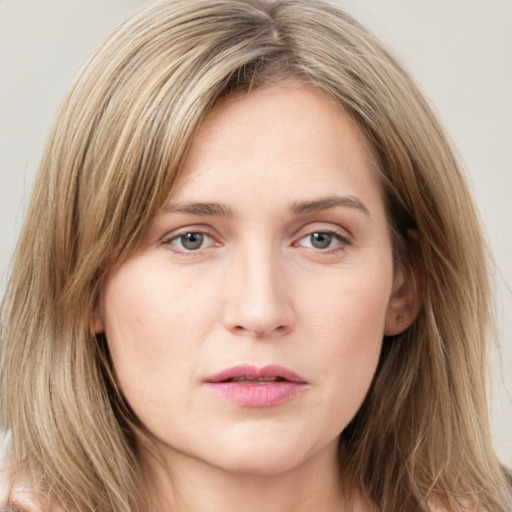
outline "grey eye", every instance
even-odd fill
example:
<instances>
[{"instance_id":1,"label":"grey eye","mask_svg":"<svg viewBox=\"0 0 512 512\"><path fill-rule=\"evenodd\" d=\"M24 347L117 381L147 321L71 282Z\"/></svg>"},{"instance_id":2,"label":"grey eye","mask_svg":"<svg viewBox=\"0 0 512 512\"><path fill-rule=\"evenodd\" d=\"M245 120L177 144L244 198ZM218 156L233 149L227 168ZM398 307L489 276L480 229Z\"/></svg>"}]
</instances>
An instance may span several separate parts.
<instances>
[{"instance_id":1,"label":"grey eye","mask_svg":"<svg viewBox=\"0 0 512 512\"><path fill-rule=\"evenodd\" d=\"M170 244L180 249L187 251L194 251L202 248L209 238L208 235L203 234L198 232L188 232L177 236L170 241Z\"/></svg>"},{"instance_id":2,"label":"grey eye","mask_svg":"<svg viewBox=\"0 0 512 512\"><path fill-rule=\"evenodd\" d=\"M325 249L331 246L332 240L332 235L327 233L320 232L316 232L309 235L312 247L318 249Z\"/></svg>"},{"instance_id":3,"label":"grey eye","mask_svg":"<svg viewBox=\"0 0 512 512\"><path fill-rule=\"evenodd\" d=\"M337 232L327 230L325 231L314 231L304 236L298 241L298 245L319 251L326 251L327 249L334 250L338 249L342 250L343 249L351 244L350 240Z\"/></svg>"},{"instance_id":4,"label":"grey eye","mask_svg":"<svg viewBox=\"0 0 512 512\"><path fill-rule=\"evenodd\" d=\"M184 230L178 233L164 241L164 244L168 246L178 253L189 253L201 251L215 245L215 240L208 233L199 231L186 231Z\"/></svg>"}]
</instances>

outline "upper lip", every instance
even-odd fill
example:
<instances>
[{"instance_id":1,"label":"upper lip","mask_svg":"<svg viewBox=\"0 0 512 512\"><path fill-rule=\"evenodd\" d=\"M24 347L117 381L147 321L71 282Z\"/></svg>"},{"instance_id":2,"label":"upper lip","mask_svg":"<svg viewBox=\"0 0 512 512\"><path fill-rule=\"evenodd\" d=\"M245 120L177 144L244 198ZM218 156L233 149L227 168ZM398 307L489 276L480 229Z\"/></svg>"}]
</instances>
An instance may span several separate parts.
<instances>
[{"instance_id":1,"label":"upper lip","mask_svg":"<svg viewBox=\"0 0 512 512\"><path fill-rule=\"evenodd\" d=\"M213 383L218 383L226 381L230 379L239 378L247 378L251 379L266 378L278 378L292 382L301 383L307 383L307 381L300 375L281 365L268 365L260 368L250 365L239 365L224 370L206 378L204 382Z\"/></svg>"}]
</instances>

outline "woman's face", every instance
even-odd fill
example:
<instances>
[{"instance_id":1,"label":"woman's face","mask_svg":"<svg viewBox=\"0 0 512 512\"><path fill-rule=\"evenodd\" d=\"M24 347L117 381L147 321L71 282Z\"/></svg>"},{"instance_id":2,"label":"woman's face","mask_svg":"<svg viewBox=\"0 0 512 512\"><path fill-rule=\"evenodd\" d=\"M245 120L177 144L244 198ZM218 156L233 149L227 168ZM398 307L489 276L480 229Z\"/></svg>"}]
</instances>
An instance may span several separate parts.
<instances>
[{"instance_id":1,"label":"woman's face","mask_svg":"<svg viewBox=\"0 0 512 512\"><path fill-rule=\"evenodd\" d=\"M164 457L188 457L226 470L266 474L291 469L317 457L331 457L336 451L336 440L362 404L375 372L384 332L393 321L396 280L393 270L392 251L385 210L365 140L353 122L328 96L311 86L287 83L241 94L218 104L203 124L193 144L180 183L145 234L138 250L131 258L110 271L103 287L96 329L104 329L120 389Z\"/></svg>"}]
</instances>

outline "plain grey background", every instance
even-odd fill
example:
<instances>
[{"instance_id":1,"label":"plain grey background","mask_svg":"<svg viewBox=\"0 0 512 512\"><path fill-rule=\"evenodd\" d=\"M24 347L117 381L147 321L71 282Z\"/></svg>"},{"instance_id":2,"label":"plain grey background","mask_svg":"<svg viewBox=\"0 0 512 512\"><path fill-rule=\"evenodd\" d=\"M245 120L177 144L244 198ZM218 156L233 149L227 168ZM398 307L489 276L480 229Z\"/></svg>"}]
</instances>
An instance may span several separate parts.
<instances>
[{"instance_id":1,"label":"plain grey background","mask_svg":"<svg viewBox=\"0 0 512 512\"><path fill-rule=\"evenodd\" d=\"M431 99L466 163L472 187L497 263L497 289L499 297L501 364L496 350L492 357L491 414L495 447L503 461L512 466L512 140L512 0L338 0L341 4L371 28L395 50ZM46 136L58 106L81 64L116 24L139 7L148 4L149 0L0 0L0 297L4 293L10 261Z\"/></svg>"}]
</instances>

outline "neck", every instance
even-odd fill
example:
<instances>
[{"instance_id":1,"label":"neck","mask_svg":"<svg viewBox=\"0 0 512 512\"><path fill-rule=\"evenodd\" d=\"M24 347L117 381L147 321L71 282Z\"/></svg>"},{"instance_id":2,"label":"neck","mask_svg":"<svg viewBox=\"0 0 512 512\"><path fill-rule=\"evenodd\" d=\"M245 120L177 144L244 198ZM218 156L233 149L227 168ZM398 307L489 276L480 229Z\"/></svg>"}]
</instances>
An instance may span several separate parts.
<instances>
[{"instance_id":1,"label":"neck","mask_svg":"<svg viewBox=\"0 0 512 512\"><path fill-rule=\"evenodd\" d=\"M285 471L247 472L228 469L212 465L182 453L173 452L157 458L148 451L141 450L141 458L161 509L182 512L196 511L207 512L262 512L304 512L314 510L318 512L344 512L355 508L348 506L340 487L336 445L333 443L296 467Z\"/></svg>"}]
</instances>

